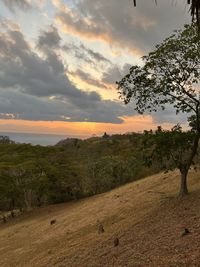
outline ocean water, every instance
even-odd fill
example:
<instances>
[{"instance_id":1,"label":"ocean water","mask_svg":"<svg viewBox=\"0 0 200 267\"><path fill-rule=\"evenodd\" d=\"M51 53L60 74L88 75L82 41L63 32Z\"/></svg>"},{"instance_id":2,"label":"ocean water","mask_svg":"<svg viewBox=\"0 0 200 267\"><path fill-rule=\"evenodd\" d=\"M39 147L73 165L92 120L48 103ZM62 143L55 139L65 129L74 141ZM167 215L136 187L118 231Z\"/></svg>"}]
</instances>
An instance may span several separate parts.
<instances>
[{"instance_id":1,"label":"ocean water","mask_svg":"<svg viewBox=\"0 0 200 267\"><path fill-rule=\"evenodd\" d=\"M63 135L45 134L26 133L2 132L0 132L0 135L7 136L9 136L11 140L15 141L17 143L29 143L33 145L41 145L43 146L54 145L61 140L68 138L73 138L71 137L78 138L82 138L79 136L71 136Z\"/></svg>"}]
</instances>

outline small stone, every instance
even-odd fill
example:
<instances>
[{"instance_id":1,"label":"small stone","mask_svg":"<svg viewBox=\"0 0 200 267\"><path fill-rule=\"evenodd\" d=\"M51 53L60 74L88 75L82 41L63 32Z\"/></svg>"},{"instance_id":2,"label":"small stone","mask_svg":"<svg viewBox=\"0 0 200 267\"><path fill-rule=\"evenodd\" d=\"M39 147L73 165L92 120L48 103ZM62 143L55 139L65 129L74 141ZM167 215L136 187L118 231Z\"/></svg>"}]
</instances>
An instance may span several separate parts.
<instances>
[{"instance_id":1,"label":"small stone","mask_svg":"<svg viewBox=\"0 0 200 267\"><path fill-rule=\"evenodd\" d=\"M116 238L114 240L114 247L118 246L119 244L119 240L120 239Z\"/></svg>"},{"instance_id":2,"label":"small stone","mask_svg":"<svg viewBox=\"0 0 200 267\"><path fill-rule=\"evenodd\" d=\"M98 234L101 234L105 232L104 228L102 224L101 223L98 227Z\"/></svg>"},{"instance_id":3,"label":"small stone","mask_svg":"<svg viewBox=\"0 0 200 267\"><path fill-rule=\"evenodd\" d=\"M189 234L190 232L186 227L181 235L182 237Z\"/></svg>"},{"instance_id":4,"label":"small stone","mask_svg":"<svg viewBox=\"0 0 200 267\"><path fill-rule=\"evenodd\" d=\"M56 223L56 219L54 219L50 221L50 225L52 225Z\"/></svg>"}]
</instances>

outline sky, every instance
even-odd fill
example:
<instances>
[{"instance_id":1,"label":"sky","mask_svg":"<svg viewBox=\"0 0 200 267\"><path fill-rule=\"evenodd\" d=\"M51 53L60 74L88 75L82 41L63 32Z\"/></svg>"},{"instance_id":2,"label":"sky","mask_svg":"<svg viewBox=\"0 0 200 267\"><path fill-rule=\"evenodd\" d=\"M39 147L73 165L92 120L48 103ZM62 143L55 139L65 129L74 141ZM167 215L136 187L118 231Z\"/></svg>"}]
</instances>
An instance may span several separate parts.
<instances>
[{"instance_id":1,"label":"sky","mask_svg":"<svg viewBox=\"0 0 200 267\"><path fill-rule=\"evenodd\" d=\"M139 132L145 129L155 129L157 125L162 125L165 129L181 121L185 124L185 118L176 116L173 110L169 108L162 112L152 114L138 115L132 104L126 105L119 99L116 83L127 73L132 65L142 64L141 57L153 50L158 43L173 33L173 30L181 28L191 20L186 0L159 0L156 7L154 0L138 0L136 9L131 0L0 0L0 132L20 132L76 135L88 137L94 134L101 135L105 132L112 134L116 133Z\"/></svg>"}]
</instances>

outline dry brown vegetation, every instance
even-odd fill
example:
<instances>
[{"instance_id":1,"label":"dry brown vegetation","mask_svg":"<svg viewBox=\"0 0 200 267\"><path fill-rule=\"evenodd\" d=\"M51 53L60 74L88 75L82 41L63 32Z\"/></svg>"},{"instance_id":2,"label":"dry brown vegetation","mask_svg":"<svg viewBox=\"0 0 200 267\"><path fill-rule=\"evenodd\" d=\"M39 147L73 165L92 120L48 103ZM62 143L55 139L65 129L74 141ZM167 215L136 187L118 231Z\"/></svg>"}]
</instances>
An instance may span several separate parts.
<instances>
[{"instance_id":1,"label":"dry brown vegetation","mask_svg":"<svg viewBox=\"0 0 200 267\"><path fill-rule=\"evenodd\" d=\"M0 224L0 267L29 267L33 266L46 267L54 266L59 267L70 266L74 267L119 266L200 266L200 190L199 173L191 172L189 176L189 187L192 194L181 200L176 198L179 182L179 176L178 172L163 174L158 174L124 186L106 193L75 202L40 208L12 219L6 224ZM98 227L101 223L104 227L105 233L98 234ZM189 228L190 234L183 236L181 235L185 228ZM114 247L114 238L119 238L119 245ZM50 223L55 219L56 223Z\"/></svg>"}]
</instances>

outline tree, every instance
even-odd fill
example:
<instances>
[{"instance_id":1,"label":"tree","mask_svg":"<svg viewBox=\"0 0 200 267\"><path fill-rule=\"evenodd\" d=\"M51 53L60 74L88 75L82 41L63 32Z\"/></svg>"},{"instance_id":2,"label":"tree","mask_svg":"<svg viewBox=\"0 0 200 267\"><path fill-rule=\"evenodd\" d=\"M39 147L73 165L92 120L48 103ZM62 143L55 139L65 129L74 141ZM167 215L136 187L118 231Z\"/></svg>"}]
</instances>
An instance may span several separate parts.
<instances>
[{"instance_id":1,"label":"tree","mask_svg":"<svg viewBox=\"0 0 200 267\"><path fill-rule=\"evenodd\" d=\"M195 17L196 19L197 24L199 32L200 30L200 0L187 0L187 4L190 5L190 9L192 18L193 21L194 19ZM133 0L134 5L136 8L136 0ZM156 5L157 4L157 0L155 0Z\"/></svg>"},{"instance_id":2,"label":"tree","mask_svg":"<svg viewBox=\"0 0 200 267\"><path fill-rule=\"evenodd\" d=\"M178 168L181 174L181 182L179 195L182 196L188 194L187 181L187 171L186 173L187 165L187 155L190 154L193 147L193 142L195 134L194 130L186 131L182 131L181 125L176 125L170 130L163 130L160 125L154 133L151 129L150 131L145 131L143 137L143 155L145 164L150 167L155 162L159 163L161 169L166 171L173 170L176 168ZM192 160L191 164L196 164Z\"/></svg>"},{"instance_id":3,"label":"tree","mask_svg":"<svg viewBox=\"0 0 200 267\"><path fill-rule=\"evenodd\" d=\"M176 113L182 112L188 114L188 119L190 119L190 127L192 123L193 136L192 145L181 169L181 185L185 188L181 188L180 195L183 195L187 193L186 184L187 186L187 175L194 158L197 152L200 135L200 95L198 86L200 75L200 41L197 35L194 24L186 25L183 31L177 31L171 36L165 40L159 45L157 45L155 50L143 58L144 64L142 67L136 65L130 68L130 72L119 82L117 82L120 95L126 104L130 102L133 98L135 106L135 110L142 114L146 111L156 111L160 108L164 110L168 104L175 109Z\"/></svg>"},{"instance_id":4,"label":"tree","mask_svg":"<svg viewBox=\"0 0 200 267\"><path fill-rule=\"evenodd\" d=\"M15 142L10 139L9 136L0 136L0 142L1 146L3 144L14 144Z\"/></svg>"}]
</instances>

